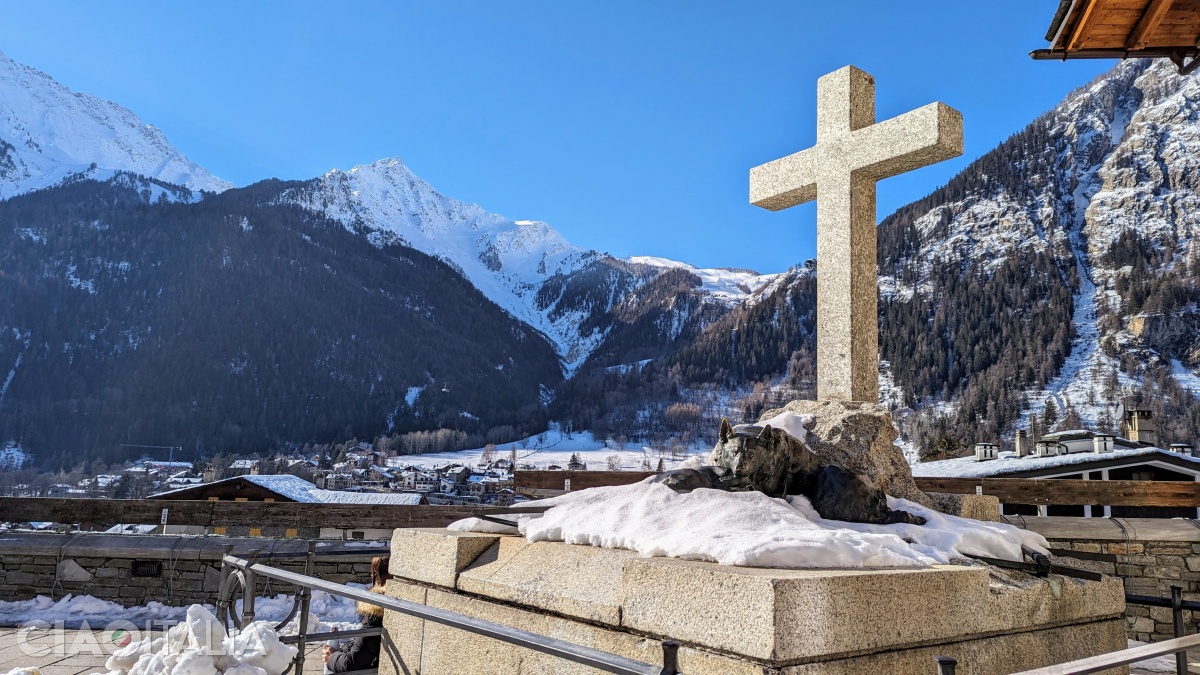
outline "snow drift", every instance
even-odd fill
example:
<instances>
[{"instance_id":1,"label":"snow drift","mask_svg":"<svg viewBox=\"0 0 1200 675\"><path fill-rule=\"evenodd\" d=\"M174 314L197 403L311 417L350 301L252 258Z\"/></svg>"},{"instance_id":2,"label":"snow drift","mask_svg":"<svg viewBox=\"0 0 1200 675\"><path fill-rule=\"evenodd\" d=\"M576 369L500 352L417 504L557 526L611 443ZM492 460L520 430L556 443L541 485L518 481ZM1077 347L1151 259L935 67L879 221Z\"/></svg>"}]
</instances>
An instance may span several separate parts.
<instances>
[{"instance_id":1,"label":"snow drift","mask_svg":"<svg viewBox=\"0 0 1200 675\"><path fill-rule=\"evenodd\" d=\"M105 665L109 675L156 675L167 673L174 675L282 675L298 652L294 646L282 644L270 623L261 621L255 622L242 631L229 634L211 613L199 604L187 608L186 621L170 629L165 637L134 642L114 652Z\"/></svg>"},{"instance_id":2,"label":"snow drift","mask_svg":"<svg viewBox=\"0 0 1200 675\"><path fill-rule=\"evenodd\" d=\"M910 501L888 497L889 506L927 518L925 526L904 524L876 525L832 521L821 518L805 497L773 498L759 492L727 492L703 488L684 495L649 480L630 485L582 490L540 502L553 506L540 517L522 517L517 528L497 528L495 524L470 518L450 525L451 530L520 533L529 541L552 541L633 550L645 556L707 561L728 565L779 568L834 568L907 567L949 563L954 557L970 554L1016 561L1023 560L1022 545L1046 553L1047 541L1039 535L1003 523L981 522L943 514Z\"/></svg>"}]
</instances>

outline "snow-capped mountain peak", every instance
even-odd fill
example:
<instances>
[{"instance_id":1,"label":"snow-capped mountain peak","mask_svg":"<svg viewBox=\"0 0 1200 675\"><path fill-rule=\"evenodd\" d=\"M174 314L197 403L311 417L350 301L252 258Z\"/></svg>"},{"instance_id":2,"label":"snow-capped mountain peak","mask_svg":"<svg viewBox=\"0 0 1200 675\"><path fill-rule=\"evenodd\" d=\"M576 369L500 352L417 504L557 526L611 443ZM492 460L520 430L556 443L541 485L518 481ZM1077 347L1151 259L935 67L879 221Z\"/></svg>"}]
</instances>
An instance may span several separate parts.
<instances>
[{"instance_id":1,"label":"snow-capped mountain peak","mask_svg":"<svg viewBox=\"0 0 1200 675\"><path fill-rule=\"evenodd\" d=\"M219 192L231 188L231 184L214 176L190 160L168 142L160 130L144 123L129 109L89 94L73 92L38 70L19 64L0 52L0 199L57 184L72 176L106 179L121 171L139 174L197 191Z\"/></svg>"},{"instance_id":2,"label":"snow-capped mountain peak","mask_svg":"<svg viewBox=\"0 0 1200 675\"><path fill-rule=\"evenodd\" d=\"M411 171L400 159L389 158L345 170L334 170L317 179L285 190L278 199L321 213L382 247L397 242L438 258L450 265L500 307L545 335L555 347L566 374L574 373L604 341L612 327L611 321L599 318L627 300L652 278L671 270L684 270L701 280L694 292L723 307L722 312L748 299L780 275L762 275L748 270L702 269L664 258L636 257L623 261L573 245L546 222L512 219L443 195Z\"/></svg>"},{"instance_id":3,"label":"snow-capped mountain peak","mask_svg":"<svg viewBox=\"0 0 1200 675\"><path fill-rule=\"evenodd\" d=\"M378 247L398 242L439 258L454 268L501 308L548 336L568 368L588 351L579 349L578 326L566 316L551 318L549 309L538 307L536 297L546 280L556 275L569 275L601 254L574 246L545 222L511 219L443 195L411 171L399 158L389 158L343 170L333 170L313 181L285 191L279 198L321 213L362 234Z\"/></svg>"}]
</instances>

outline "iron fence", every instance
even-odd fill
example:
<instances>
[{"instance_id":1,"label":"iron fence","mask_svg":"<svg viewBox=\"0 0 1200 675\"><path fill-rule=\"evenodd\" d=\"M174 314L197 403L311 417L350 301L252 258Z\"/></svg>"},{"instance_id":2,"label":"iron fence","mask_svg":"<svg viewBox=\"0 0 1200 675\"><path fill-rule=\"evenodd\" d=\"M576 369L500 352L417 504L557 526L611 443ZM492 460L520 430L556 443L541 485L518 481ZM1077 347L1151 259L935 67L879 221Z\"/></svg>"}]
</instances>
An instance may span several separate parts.
<instances>
[{"instance_id":1,"label":"iron fence","mask_svg":"<svg viewBox=\"0 0 1200 675\"><path fill-rule=\"evenodd\" d=\"M1056 665L1019 672L1012 675L1085 675L1136 663L1148 659L1171 654L1175 654L1177 675L1187 675L1188 669L1186 653L1189 649L1200 648L1200 634L1185 637L1183 611L1200 611L1200 602L1188 601L1182 598L1183 588L1172 585L1170 598L1129 594L1125 595L1126 604L1172 608L1174 638L1165 641L1107 653ZM955 659L940 656L936 658L938 675L954 675L957 664Z\"/></svg>"}]
</instances>

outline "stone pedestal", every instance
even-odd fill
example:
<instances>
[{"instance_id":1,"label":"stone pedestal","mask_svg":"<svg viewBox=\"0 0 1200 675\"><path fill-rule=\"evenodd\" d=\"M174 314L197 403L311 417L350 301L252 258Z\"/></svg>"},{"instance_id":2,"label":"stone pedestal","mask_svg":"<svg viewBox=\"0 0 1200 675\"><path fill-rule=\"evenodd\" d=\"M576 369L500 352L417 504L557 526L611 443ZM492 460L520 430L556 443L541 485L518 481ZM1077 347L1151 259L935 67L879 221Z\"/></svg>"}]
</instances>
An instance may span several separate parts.
<instances>
[{"instance_id":1,"label":"stone pedestal","mask_svg":"<svg viewBox=\"0 0 1200 675\"><path fill-rule=\"evenodd\" d=\"M734 567L664 558L642 558L633 552L544 542L531 544L519 537L448 532L444 530L400 529L393 535L388 595L516 627L651 663L661 662L660 640L680 640L681 670L688 675L711 673L843 674L878 673L925 675L935 672L934 655L959 658L959 674L1010 673L1124 648L1124 593L1120 579L1089 582L1054 575L1048 579L982 566L944 566L897 570L784 570ZM380 674L568 673L596 671L459 630L387 612Z\"/></svg>"}]
</instances>

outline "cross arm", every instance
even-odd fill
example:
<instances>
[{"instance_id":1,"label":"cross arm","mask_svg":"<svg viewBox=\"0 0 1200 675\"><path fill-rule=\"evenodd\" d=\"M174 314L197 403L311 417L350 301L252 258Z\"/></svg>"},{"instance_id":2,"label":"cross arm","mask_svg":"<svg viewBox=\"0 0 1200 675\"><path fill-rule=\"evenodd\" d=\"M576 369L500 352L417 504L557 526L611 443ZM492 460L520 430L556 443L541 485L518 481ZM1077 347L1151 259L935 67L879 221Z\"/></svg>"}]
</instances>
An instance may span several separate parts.
<instances>
[{"instance_id":1,"label":"cross arm","mask_svg":"<svg viewBox=\"0 0 1200 675\"><path fill-rule=\"evenodd\" d=\"M816 166L816 150L811 148L750 169L750 203L769 210L778 211L813 200L817 197Z\"/></svg>"},{"instance_id":2,"label":"cross arm","mask_svg":"<svg viewBox=\"0 0 1200 675\"><path fill-rule=\"evenodd\" d=\"M852 163L856 170L875 180L880 180L955 157L963 155L963 128L961 112L941 103L933 103L907 113L853 132L855 157Z\"/></svg>"}]
</instances>

